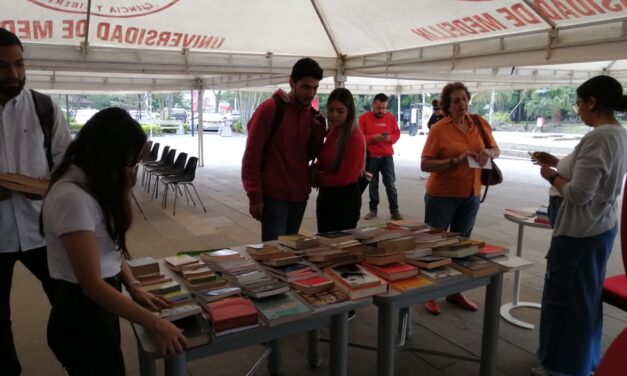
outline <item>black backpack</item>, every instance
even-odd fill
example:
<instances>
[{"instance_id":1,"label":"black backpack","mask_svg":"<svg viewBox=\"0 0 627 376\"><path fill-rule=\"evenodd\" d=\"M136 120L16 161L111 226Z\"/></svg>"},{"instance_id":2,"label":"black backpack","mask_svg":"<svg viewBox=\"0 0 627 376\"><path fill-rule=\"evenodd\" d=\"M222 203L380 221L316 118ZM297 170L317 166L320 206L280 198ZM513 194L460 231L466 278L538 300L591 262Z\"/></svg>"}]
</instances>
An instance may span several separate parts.
<instances>
[{"instance_id":1,"label":"black backpack","mask_svg":"<svg viewBox=\"0 0 627 376\"><path fill-rule=\"evenodd\" d=\"M51 146L52 130L54 122L54 111L52 99L49 96L34 90L30 90L32 94L36 112L38 118L44 135L44 147L49 168L51 172L53 167L53 162Z\"/></svg>"}]
</instances>

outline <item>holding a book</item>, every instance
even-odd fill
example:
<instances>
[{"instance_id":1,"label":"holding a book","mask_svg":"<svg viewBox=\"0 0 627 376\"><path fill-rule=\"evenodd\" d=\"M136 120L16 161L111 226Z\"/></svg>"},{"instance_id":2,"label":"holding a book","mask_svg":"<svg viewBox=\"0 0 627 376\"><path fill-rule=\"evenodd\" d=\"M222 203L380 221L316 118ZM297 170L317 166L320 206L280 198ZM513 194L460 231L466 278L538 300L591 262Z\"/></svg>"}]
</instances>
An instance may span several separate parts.
<instances>
[{"instance_id":1,"label":"holding a book","mask_svg":"<svg viewBox=\"0 0 627 376\"><path fill-rule=\"evenodd\" d=\"M170 304L165 300L145 292L137 287L125 259L128 255L126 244L126 234L131 224L130 191L134 184L139 160L147 138L138 123L123 109L109 108L94 115L84 126L68 149L61 163L52 176L50 189L43 205L43 224L48 246L48 260L51 277L59 282L48 324L48 344L69 375L123 375L125 371L120 345L119 316L144 326L152 335L159 349L164 355L178 353L186 348L186 339L176 326L141 307L138 303L154 308L164 308ZM134 300L127 299L121 292L123 282Z\"/></svg>"}]
</instances>

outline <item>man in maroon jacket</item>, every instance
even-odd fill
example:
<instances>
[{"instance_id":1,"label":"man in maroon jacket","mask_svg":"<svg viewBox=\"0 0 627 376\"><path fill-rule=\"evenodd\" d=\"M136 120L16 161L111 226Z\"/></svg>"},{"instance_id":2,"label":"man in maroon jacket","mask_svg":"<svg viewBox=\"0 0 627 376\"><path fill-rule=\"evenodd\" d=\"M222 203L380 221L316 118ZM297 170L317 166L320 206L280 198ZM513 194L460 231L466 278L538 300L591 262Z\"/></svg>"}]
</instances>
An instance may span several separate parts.
<instances>
[{"instance_id":1,"label":"man in maroon jacket","mask_svg":"<svg viewBox=\"0 0 627 376\"><path fill-rule=\"evenodd\" d=\"M394 151L392 145L397 142L400 136L400 131L397 123L395 119L387 110L388 97L384 93L379 93L374 98L372 105L372 110L363 114L359 120L359 125L366 140L368 155L369 153L367 171L373 174L369 189L370 199L369 205L370 211L363 219L369 220L377 217L377 209L379 202L379 194L378 190L379 176L380 171L386 190L389 204L389 208L392 220L399 220L403 219L399 212L397 193L395 186L395 177L393 157Z\"/></svg>"},{"instance_id":2,"label":"man in maroon jacket","mask_svg":"<svg viewBox=\"0 0 627 376\"><path fill-rule=\"evenodd\" d=\"M289 82L291 90L287 93L280 89L258 107L248 123L248 137L242 163L242 177L243 185L249 199L249 213L256 219L262 222L262 241L276 240L279 235L298 233L311 189L311 174L309 162L315 159L322 146L326 132L324 121L310 105L316 94L323 72L317 62L309 58L302 58L293 67Z\"/></svg>"}]
</instances>

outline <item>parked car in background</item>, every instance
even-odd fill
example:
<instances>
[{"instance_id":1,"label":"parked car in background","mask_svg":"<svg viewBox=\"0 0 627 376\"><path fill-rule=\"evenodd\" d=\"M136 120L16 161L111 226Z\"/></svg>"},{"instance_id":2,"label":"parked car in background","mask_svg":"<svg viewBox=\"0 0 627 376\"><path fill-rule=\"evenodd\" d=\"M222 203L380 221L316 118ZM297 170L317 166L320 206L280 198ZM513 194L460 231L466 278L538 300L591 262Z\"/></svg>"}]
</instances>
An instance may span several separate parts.
<instances>
[{"instance_id":1,"label":"parked car in background","mask_svg":"<svg viewBox=\"0 0 627 376\"><path fill-rule=\"evenodd\" d=\"M177 108L172 108L170 111L170 118L176 120L186 123L188 120L188 113L185 109Z\"/></svg>"},{"instance_id":2,"label":"parked car in background","mask_svg":"<svg viewBox=\"0 0 627 376\"><path fill-rule=\"evenodd\" d=\"M222 114L218 113L203 113L203 131L216 131L225 124L224 118Z\"/></svg>"}]
</instances>

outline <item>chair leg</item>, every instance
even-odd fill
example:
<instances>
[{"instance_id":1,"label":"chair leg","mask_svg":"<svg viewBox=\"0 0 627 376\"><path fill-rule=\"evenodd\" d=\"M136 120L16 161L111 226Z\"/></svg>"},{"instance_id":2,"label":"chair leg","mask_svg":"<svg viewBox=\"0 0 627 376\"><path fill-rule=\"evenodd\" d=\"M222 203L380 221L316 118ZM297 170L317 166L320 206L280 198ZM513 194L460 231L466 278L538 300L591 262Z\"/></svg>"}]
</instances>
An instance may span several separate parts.
<instances>
[{"instance_id":1,"label":"chair leg","mask_svg":"<svg viewBox=\"0 0 627 376\"><path fill-rule=\"evenodd\" d=\"M175 183L174 186L174 195L173 212L173 216L175 216L176 205L177 199L178 193L177 195L176 191L181 189L177 186L179 185Z\"/></svg>"},{"instance_id":2,"label":"chair leg","mask_svg":"<svg viewBox=\"0 0 627 376\"><path fill-rule=\"evenodd\" d=\"M165 184L164 182L164 190L162 202L162 208L165 209L166 209L167 205L167 200L168 188L168 184Z\"/></svg>"},{"instance_id":3,"label":"chair leg","mask_svg":"<svg viewBox=\"0 0 627 376\"><path fill-rule=\"evenodd\" d=\"M195 192L198 199L204 211L205 213L206 211L206 207L205 209L203 202L202 204L202 200L201 200L197 191L193 183L189 183L187 184L191 185L194 190L194 192Z\"/></svg>"},{"instance_id":4,"label":"chair leg","mask_svg":"<svg viewBox=\"0 0 627 376\"><path fill-rule=\"evenodd\" d=\"M147 220L147 217L141 206L138 201L133 191L131 189L131 195L135 203L145 220Z\"/></svg>"},{"instance_id":5,"label":"chair leg","mask_svg":"<svg viewBox=\"0 0 627 376\"><path fill-rule=\"evenodd\" d=\"M193 197L186 184L184 186L186 201L187 199L187 205L189 205L189 204L190 198L192 203L195 206L197 206Z\"/></svg>"}]
</instances>

